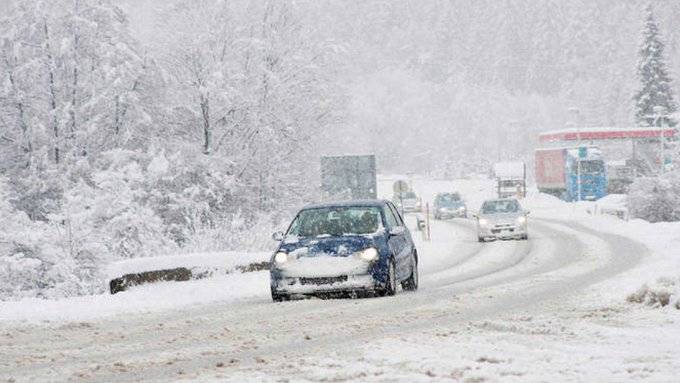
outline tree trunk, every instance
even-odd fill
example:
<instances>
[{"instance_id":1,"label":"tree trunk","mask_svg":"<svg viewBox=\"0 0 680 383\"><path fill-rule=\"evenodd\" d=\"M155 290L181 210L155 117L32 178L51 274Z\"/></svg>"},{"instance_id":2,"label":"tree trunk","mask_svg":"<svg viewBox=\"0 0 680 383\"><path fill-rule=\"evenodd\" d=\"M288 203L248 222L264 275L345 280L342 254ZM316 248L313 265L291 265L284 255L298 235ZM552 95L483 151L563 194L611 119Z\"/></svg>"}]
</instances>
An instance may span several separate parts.
<instances>
[{"instance_id":1,"label":"tree trunk","mask_svg":"<svg viewBox=\"0 0 680 383\"><path fill-rule=\"evenodd\" d=\"M57 117L57 105L55 83L55 78L53 68L53 60L50 42L49 31L46 18L43 21L43 27L45 42L45 50L47 58L46 63L46 67L48 74L48 78L50 94L50 98L49 102L50 106L50 112L52 116L52 129L54 141L53 146L54 159L57 166L60 162L59 133L59 127Z\"/></svg>"},{"instance_id":2,"label":"tree trunk","mask_svg":"<svg viewBox=\"0 0 680 383\"><path fill-rule=\"evenodd\" d=\"M119 135L120 131L120 122L121 118L120 113L121 115L120 108L121 110L120 101L120 96L116 94L115 98L115 102L114 123L114 133L116 137Z\"/></svg>"},{"instance_id":3,"label":"tree trunk","mask_svg":"<svg viewBox=\"0 0 680 383\"><path fill-rule=\"evenodd\" d=\"M211 131L210 118L209 101L209 97L205 96L201 96L201 109L203 124L203 140L204 138L203 147L203 152L207 155L211 153Z\"/></svg>"},{"instance_id":4,"label":"tree trunk","mask_svg":"<svg viewBox=\"0 0 680 383\"><path fill-rule=\"evenodd\" d=\"M77 127L77 114L76 110L77 106L78 89L79 81L79 71L78 54L80 38L78 28L75 20L78 16L79 12L79 0L75 0L74 4L73 39L74 44L73 47L73 66L72 75L71 106L69 111L70 121L70 128L69 137L72 142L75 142ZM83 149L82 154L86 156L86 152Z\"/></svg>"},{"instance_id":5,"label":"tree trunk","mask_svg":"<svg viewBox=\"0 0 680 383\"><path fill-rule=\"evenodd\" d=\"M28 129L28 125L26 121L25 107L18 93L17 87L14 75L13 66L6 60L9 81L15 101L15 106L17 110L17 122L23 138L24 144L22 148L24 152L28 157L26 166L29 167L32 161L32 153L33 151L31 139ZM16 58L14 60L16 63Z\"/></svg>"},{"instance_id":6,"label":"tree trunk","mask_svg":"<svg viewBox=\"0 0 680 383\"><path fill-rule=\"evenodd\" d=\"M128 109L128 103L121 103L120 99L120 95L116 95L115 100L115 106L114 129L114 134L118 137L122 129L122 125L127 113ZM136 92L138 89L140 80L138 77L134 82L131 88L131 92Z\"/></svg>"}]
</instances>

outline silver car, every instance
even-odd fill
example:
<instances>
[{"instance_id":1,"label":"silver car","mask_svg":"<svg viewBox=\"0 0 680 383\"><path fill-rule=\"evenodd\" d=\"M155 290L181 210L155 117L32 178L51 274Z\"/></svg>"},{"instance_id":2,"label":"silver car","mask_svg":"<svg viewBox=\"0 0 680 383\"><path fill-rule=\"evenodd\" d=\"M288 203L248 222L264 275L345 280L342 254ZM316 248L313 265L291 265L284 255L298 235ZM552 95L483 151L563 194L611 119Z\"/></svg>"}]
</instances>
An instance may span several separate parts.
<instances>
[{"instance_id":1,"label":"silver car","mask_svg":"<svg viewBox=\"0 0 680 383\"><path fill-rule=\"evenodd\" d=\"M528 211L523 209L517 199L511 198L488 200L483 203L479 212L475 217L477 220L477 234L479 242L483 242L489 239L528 239L527 220Z\"/></svg>"},{"instance_id":2,"label":"silver car","mask_svg":"<svg viewBox=\"0 0 680 383\"><path fill-rule=\"evenodd\" d=\"M422 202L420 198L412 191L407 191L400 194L396 193L393 197L393 202L397 207L400 210L405 213L416 212L422 212Z\"/></svg>"}]
</instances>

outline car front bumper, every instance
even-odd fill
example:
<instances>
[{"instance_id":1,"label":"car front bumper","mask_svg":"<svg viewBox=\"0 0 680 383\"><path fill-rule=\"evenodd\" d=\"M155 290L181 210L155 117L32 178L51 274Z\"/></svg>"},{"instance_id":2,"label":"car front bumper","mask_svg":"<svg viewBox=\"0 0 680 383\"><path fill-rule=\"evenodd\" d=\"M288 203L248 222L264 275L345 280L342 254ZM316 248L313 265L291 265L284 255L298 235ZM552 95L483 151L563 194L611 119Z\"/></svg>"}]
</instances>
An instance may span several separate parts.
<instances>
[{"instance_id":1,"label":"car front bumper","mask_svg":"<svg viewBox=\"0 0 680 383\"><path fill-rule=\"evenodd\" d=\"M500 225L496 225L478 226L478 237L486 239L486 238L509 239L519 239L524 237L527 233L527 228L526 224L504 224Z\"/></svg>"},{"instance_id":2,"label":"car front bumper","mask_svg":"<svg viewBox=\"0 0 680 383\"><path fill-rule=\"evenodd\" d=\"M379 281L382 269L375 264L367 262L355 257L342 257L323 256L300 259L272 269L271 274L271 288L273 293L290 296L320 294L338 292L365 291L373 291L382 286Z\"/></svg>"},{"instance_id":3,"label":"car front bumper","mask_svg":"<svg viewBox=\"0 0 680 383\"><path fill-rule=\"evenodd\" d=\"M307 295L331 293L361 291L374 291L378 285L371 274L364 274L360 275L344 275L333 277L283 277L272 282L272 290L278 294L283 294L292 296L299 295Z\"/></svg>"},{"instance_id":4,"label":"car front bumper","mask_svg":"<svg viewBox=\"0 0 680 383\"><path fill-rule=\"evenodd\" d=\"M452 218L465 217L467 216L467 212L464 208L463 210L440 210L435 214L438 216L442 218Z\"/></svg>"}]
</instances>

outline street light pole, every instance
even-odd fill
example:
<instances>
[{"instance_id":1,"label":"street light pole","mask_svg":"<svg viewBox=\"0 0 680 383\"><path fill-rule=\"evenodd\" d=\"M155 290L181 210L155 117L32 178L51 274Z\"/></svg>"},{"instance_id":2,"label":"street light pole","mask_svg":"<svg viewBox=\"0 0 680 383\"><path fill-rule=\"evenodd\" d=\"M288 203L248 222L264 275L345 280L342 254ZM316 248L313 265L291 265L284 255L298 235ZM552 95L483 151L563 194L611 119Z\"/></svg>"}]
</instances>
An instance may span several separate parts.
<instances>
[{"instance_id":1,"label":"street light pole","mask_svg":"<svg viewBox=\"0 0 680 383\"><path fill-rule=\"evenodd\" d=\"M660 174L665 173L665 135L664 137L666 120L665 108L662 106L654 106L653 108L655 115L655 125L660 128L659 138L660 146L659 154L660 160Z\"/></svg>"},{"instance_id":2,"label":"street light pole","mask_svg":"<svg viewBox=\"0 0 680 383\"><path fill-rule=\"evenodd\" d=\"M582 201L582 192L581 171L581 160L580 156L581 152L581 136L580 131L581 133L580 127L578 127L577 134L578 139L577 166L577 197L578 201Z\"/></svg>"},{"instance_id":3,"label":"street light pole","mask_svg":"<svg viewBox=\"0 0 680 383\"><path fill-rule=\"evenodd\" d=\"M580 111L577 107L572 107L568 110L573 116L573 117L577 131L577 153L576 157L577 163L577 201L581 201L582 199L581 171L581 160L580 156L581 150L581 126Z\"/></svg>"}]
</instances>

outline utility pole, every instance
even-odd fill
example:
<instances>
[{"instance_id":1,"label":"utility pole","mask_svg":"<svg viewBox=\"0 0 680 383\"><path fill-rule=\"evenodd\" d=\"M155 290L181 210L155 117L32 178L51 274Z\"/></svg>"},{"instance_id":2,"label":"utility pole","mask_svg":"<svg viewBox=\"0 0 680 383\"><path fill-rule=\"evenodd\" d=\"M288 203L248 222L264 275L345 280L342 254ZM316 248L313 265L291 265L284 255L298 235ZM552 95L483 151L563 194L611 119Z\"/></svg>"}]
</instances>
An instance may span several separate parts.
<instances>
[{"instance_id":1,"label":"utility pole","mask_svg":"<svg viewBox=\"0 0 680 383\"><path fill-rule=\"evenodd\" d=\"M572 115L574 120L577 132L577 187L577 201L582 201L582 193L581 170L581 160L580 156L581 150L581 124L580 111L577 107L572 107L568 109Z\"/></svg>"},{"instance_id":2,"label":"utility pole","mask_svg":"<svg viewBox=\"0 0 680 383\"><path fill-rule=\"evenodd\" d=\"M655 121L655 125L660 128L659 138L660 146L659 154L660 162L660 174L663 174L665 171L665 136L664 136L666 125L666 120L667 116L665 107L661 106L654 106L653 108Z\"/></svg>"}]
</instances>

